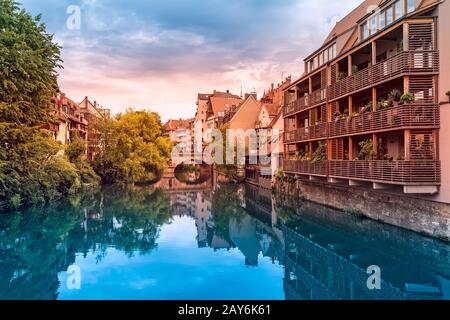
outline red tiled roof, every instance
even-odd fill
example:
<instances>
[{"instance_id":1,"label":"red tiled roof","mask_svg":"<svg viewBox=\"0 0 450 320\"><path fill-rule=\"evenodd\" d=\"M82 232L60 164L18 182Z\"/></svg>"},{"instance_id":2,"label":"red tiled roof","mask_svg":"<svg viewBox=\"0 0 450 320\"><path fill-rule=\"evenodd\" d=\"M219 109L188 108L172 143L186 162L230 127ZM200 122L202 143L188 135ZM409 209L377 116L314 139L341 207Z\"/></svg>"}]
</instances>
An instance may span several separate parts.
<instances>
[{"instance_id":1,"label":"red tiled roof","mask_svg":"<svg viewBox=\"0 0 450 320\"><path fill-rule=\"evenodd\" d=\"M219 113L224 113L228 109L238 106L244 101L239 97L230 93L219 92L215 92L212 96L209 97L208 108L208 112L215 117L219 117Z\"/></svg>"},{"instance_id":2,"label":"red tiled roof","mask_svg":"<svg viewBox=\"0 0 450 320\"><path fill-rule=\"evenodd\" d=\"M280 108L280 107L274 104L263 104L263 108L265 108L268 113L270 117L274 117L278 115Z\"/></svg>"},{"instance_id":3,"label":"red tiled roof","mask_svg":"<svg viewBox=\"0 0 450 320\"><path fill-rule=\"evenodd\" d=\"M166 131L174 131L180 129L189 129L191 125L191 123L195 120L191 119L186 120L182 119L176 120L171 119L163 125L163 129Z\"/></svg>"}]
</instances>

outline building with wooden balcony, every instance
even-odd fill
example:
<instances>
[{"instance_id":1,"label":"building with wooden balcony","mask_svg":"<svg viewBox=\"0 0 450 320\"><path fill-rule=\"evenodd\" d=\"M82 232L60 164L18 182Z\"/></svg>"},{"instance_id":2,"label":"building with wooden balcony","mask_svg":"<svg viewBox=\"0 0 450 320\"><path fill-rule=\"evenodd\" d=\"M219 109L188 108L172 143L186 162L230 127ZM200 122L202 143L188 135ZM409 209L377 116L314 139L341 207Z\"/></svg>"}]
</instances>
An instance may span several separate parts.
<instances>
[{"instance_id":1,"label":"building with wooden balcony","mask_svg":"<svg viewBox=\"0 0 450 320\"><path fill-rule=\"evenodd\" d=\"M55 140L56 141L63 145L68 144L75 139L79 138L85 141L87 146L88 126L88 122L84 116L80 111L77 103L70 99L63 92L56 97L54 99L53 109L57 119L55 122L49 124L48 128L52 133Z\"/></svg>"},{"instance_id":2,"label":"building with wooden balcony","mask_svg":"<svg viewBox=\"0 0 450 320\"><path fill-rule=\"evenodd\" d=\"M283 108L285 145L283 167L285 173L303 179L359 186L368 186L377 189L386 188L441 202L450 203L450 153L445 138L450 131L450 103L445 94L450 88L450 1L424 0L367 0L337 23L321 47L304 60L304 74L286 89Z\"/></svg>"}]
</instances>

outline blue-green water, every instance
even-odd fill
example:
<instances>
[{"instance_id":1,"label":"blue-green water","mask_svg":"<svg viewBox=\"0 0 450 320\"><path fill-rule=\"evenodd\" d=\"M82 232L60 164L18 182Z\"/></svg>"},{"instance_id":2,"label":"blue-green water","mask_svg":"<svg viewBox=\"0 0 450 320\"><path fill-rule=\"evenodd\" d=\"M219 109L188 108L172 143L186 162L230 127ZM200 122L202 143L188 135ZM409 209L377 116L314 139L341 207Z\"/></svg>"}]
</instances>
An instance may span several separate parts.
<instances>
[{"instance_id":1,"label":"blue-green water","mask_svg":"<svg viewBox=\"0 0 450 320\"><path fill-rule=\"evenodd\" d=\"M325 207L292 199L282 199L250 186L223 186L213 189L189 192L168 192L158 189L143 189L125 190L109 188L51 205L45 208L35 208L0 216L0 299L266 299L450 299L450 245L400 229L344 214ZM379 266L381 289L370 290L367 285L369 266Z\"/></svg>"}]
</instances>

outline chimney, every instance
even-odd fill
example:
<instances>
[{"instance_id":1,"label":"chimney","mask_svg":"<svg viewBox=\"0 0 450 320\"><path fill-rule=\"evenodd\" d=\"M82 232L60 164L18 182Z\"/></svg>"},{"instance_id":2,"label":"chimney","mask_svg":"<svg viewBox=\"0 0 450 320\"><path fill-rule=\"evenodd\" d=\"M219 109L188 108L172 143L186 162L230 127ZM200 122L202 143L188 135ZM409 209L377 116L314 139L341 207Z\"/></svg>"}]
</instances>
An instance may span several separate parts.
<instances>
[{"instance_id":1,"label":"chimney","mask_svg":"<svg viewBox=\"0 0 450 320\"><path fill-rule=\"evenodd\" d=\"M97 101L94 101L94 107L97 108Z\"/></svg>"},{"instance_id":2,"label":"chimney","mask_svg":"<svg viewBox=\"0 0 450 320\"><path fill-rule=\"evenodd\" d=\"M226 92L228 94L231 92L227 89Z\"/></svg>"},{"instance_id":3,"label":"chimney","mask_svg":"<svg viewBox=\"0 0 450 320\"><path fill-rule=\"evenodd\" d=\"M271 86L271 91L275 90L274 89L274 83L272 83Z\"/></svg>"}]
</instances>

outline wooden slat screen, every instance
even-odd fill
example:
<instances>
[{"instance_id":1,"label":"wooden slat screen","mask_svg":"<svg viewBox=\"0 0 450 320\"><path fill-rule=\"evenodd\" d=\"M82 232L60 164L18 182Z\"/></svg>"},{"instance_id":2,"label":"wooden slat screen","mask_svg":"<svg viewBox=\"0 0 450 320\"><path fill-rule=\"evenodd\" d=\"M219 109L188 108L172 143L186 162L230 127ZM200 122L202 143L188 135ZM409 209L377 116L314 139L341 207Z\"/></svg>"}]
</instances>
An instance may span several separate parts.
<instances>
[{"instance_id":1,"label":"wooden slat screen","mask_svg":"<svg viewBox=\"0 0 450 320\"><path fill-rule=\"evenodd\" d=\"M432 76L423 76L419 77L415 76L414 77L410 77L409 82L409 92L414 94L415 98L414 104L433 104L436 102L433 83L434 83Z\"/></svg>"},{"instance_id":2,"label":"wooden slat screen","mask_svg":"<svg viewBox=\"0 0 450 320\"><path fill-rule=\"evenodd\" d=\"M411 160L435 160L433 132L432 130L415 130L411 132L410 147L410 156Z\"/></svg>"},{"instance_id":3,"label":"wooden slat screen","mask_svg":"<svg viewBox=\"0 0 450 320\"><path fill-rule=\"evenodd\" d=\"M409 48L407 49L411 51L420 50L434 50L435 47L433 23L409 23L408 27L409 31L408 44Z\"/></svg>"},{"instance_id":4,"label":"wooden slat screen","mask_svg":"<svg viewBox=\"0 0 450 320\"><path fill-rule=\"evenodd\" d=\"M331 160L344 160L344 142L342 138L338 139L334 139L330 141L331 145L330 149L331 151Z\"/></svg>"}]
</instances>

